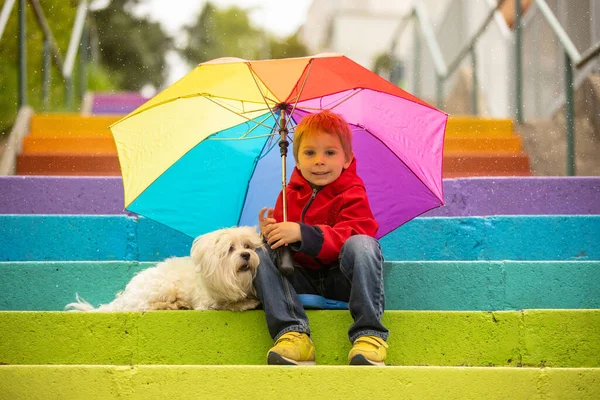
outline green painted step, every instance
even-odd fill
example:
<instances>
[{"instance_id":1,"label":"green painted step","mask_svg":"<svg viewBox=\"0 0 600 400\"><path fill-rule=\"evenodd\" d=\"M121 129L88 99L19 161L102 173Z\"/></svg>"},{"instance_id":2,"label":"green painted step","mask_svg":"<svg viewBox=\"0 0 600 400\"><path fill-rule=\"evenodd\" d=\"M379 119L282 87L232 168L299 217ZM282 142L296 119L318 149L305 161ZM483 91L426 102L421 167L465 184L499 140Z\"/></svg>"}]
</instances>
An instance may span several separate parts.
<instances>
[{"instance_id":1,"label":"green painted step","mask_svg":"<svg viewBox=\"0 0 600 400\"><path fill-rule=\"evenodd\" d=\"M387 310L508 310L553 308L557 309L600 308L600 261L407 261L386 263L384 270L386 305ZM111 302L118 291L122 290L136 272L154 265L154 262L118 261L82 261L78 262L0 262L0 310L62 311L65 305L75 300L75 292L95 305Z\"/></svg>"},{"instance_id":2,"label":"green painted step","mask_svg":"<svg viewBox=\"0 0 600 400\"><path fill-rule=\"evenodd\" d=\"M323 399L446 399L600 399L600 369L580 368L567 369L537 368L421 367L388 367L382 368L335 366L295 367L239 366L142 365L138 366L0 366L0 399L56 400L101 399L227 399L276 400L298 398Z\"/></svg>"},{"instance_id":3,"label":"green painted step","mask_svg":"<svg viewBox=\"0 0 600 400\"><path fill-rule=\"evenodd\" d=\"M0 364L96 364L129 365L148 364L265 365L266 354L272 343L267 330L263 311L234 312L224 311L156 311L145 313L10 312L0 312ZM388 365L433 366L503 366L600 367L600 310L527 310L494 312L432 311L389 311L384 314L383 323L390 329ZM352 320L348 311L308 311L313 339L317 348L317 363L324 365L345 365L350 347L346 332Z\"/></svg>"}]
</instances>

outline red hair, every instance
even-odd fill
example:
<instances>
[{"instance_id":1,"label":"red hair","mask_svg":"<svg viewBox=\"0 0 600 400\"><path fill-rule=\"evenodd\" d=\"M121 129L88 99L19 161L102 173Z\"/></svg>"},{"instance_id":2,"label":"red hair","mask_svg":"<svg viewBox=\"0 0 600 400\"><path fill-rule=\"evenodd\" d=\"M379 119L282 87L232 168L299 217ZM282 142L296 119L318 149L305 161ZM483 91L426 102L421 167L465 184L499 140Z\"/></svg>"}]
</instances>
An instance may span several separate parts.
<instances>
[{"instance_id":1,"label":"red hair","mask_svg":"<svg viewBox=\"0 0 600 400\"><path fill-rule=\"evenodd\" d=\"M296 161L298 160L298 154L301 142L305 135L310 135L319 131L333 135L337 135L344 151L346 161L351 160L353 155L352 144L352 133L349 125L341 116L328 110L323 111L305 116L295 128L293 144L293 154Z\"/></svg>"}]
</instances>

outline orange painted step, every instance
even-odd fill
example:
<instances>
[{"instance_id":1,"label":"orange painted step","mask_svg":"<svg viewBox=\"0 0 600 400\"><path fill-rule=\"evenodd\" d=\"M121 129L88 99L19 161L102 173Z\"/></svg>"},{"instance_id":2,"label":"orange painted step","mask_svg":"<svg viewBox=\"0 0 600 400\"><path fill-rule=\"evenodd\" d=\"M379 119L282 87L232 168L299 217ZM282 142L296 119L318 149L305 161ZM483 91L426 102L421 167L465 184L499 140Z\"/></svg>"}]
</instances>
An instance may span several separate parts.
<instances>
[{"instance_id":1,"label":"orange painted step","mask_svg":"<svg viewBox=\"0 0 600 400\"><path fill-rule=\"evenodd\" d=\"M94 156L86 155L58 155L36 154L22 154L17 157L17 175L66 175L89 176L106 176L121 175L120 166L116 155L98 155Z\"/></svg>"},{"instance_id":2,"label":"orange painted step","mask_svg":"<svg viewBox=\"0 0 600 400\"><path fill-rule=\"evenodd\" d=\"M530 172L529 158L525 153L513 154L474 154L465 153L461 154L456 154L444 155L443 164L443 173L473 173L492 174L496 175L500 173L507 173L505 174Z\"/></svg>"},{"instance_id":3,"label":"orange painted step","mask_svg":"<svg viewBox=\"0 0 600 400\"><path fill-rule=\"evenodd\" d=\"M57 138L34 136L25 136L23 143L23 153L67 154L69 153L88 154L117 154L115 144L112 137L66 137ZM522 141L520 137L516 135L512 137L450 137L445 139L444 150L445 154L460 152L520 153L522 150Z\"/></svg>"},{"instance_id":4,"label":"orange painted step","mask_svg":"<svg viewBox=\"0 0 600 400\"><path fill-rule=\"evenodd\" d=\"M69 137L103 137L112 138L112 135L108 127L123 117L120 115L98 116L82 116L78 114L41 114L32 116L30 123L30 132L29 136L40 137L52 137L56 138Z\"/></svg>"},{"instance_id":5,"label":"orange painted step","mask_svg":"<svg viewBox=\"0 0 600 400\"><path fill-rule=\"evenodd\" d=\"M446 179L458 178L481 177L490 177L495 176L500 177L511 176L515 177L516 176L533 176L532 172L509 172L511 173L503 172L490 172L475 171L471 172L443 172L443 178Z\"/></svg>"},{"instance_id":6,"label":"orange painted step","mask_svg":"<svg viewBox=\"0 0 600 400\"><path fill-rule=\"evenodd\" d=\"M38 137L26 136L23 141L22 154L79 154L92 155L96 154L101 155L117 155L115 143L112 138L98 137L64 138L58 138Z\"/></svg>"},{"instance_id":7,"label":"orange painted step","mask_svg":"<svg viewBox=\"0 0 600 400\"><path fill-rule=\"evenodd\" d=\"M444 154L446 155L454 153L469 152L517 153L522 152L522 138L516 135L511 136L501 137L480 137L470 136L464 137L454 136L446 137L444 144Z\"/></svg>"}]
</instances>

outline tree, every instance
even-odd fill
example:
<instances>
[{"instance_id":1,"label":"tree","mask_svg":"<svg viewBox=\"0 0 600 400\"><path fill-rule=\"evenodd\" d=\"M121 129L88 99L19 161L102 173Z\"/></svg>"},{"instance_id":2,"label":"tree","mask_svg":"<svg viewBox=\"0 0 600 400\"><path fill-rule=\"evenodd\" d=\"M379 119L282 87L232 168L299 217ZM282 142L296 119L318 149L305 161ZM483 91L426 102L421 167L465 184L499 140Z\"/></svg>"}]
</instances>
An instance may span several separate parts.
<instances>
[{"instance_id":1,"label":"tree","mask_svg":"<svg viewBox=\"0 0 600 400\"><path fill-rule=\"evenodd\" d=\"M101 63L111 72L119 88L127 90L140 90L145 84L150 84L157 88L161 86L167 77L166 62L165 56L168 50L173 48L172 40L163 32L159 24L155 22L151 22L144 18L138 18L130 12L141 0L112 0L107 7L93 13L98 30L100 45Z\"/></svg>"},{"instance_id":2,"label":"tree","mask_svg":"<svg viewBox=\"0 0 600 400\"><path fill-rule=\"evenodd\" d=\"M4 33L0 42L0 89L0 135L7 133L13 123L18 111L18 77L19 65L18 54L19 50L18 37L18 8L16 4L9 17ZM41 110L42 72L43 45L44 41L43 34L37 23L31 7L27 4L26 9L26 64L27 86L26 96L29 104L37 110ZM43 11L63 59L66 54L76 12L76 3L62 0L46 0L40 3ZM64 79L54 64L51 66L50 93L50 110L64 108ZM75 75L78 71L76 62L75 67Z\"/></svg>"},{"instance_id":3,"label":"tree","mask_svg":"<svg viewBox=\"0 0 600 400\"><path fill-rule=\"evenodd\" d=\"M237 57L245 59L276 58L305 56L309 53L306 48L300 41L296 34L284 39L278 39L262 30L252 26L246 10L233 6L222 10L217 8L212 3L207 2L199 15L196 23L192 26L186 28L186 32L189 38L188 44L181 54L194 65L202 62L221 57Z\"/></svg>"},{"instance_id":4,"label":"tree","mask_svg":"<svg viewBox=\"0 0 600 400\"><path fill-rule=\"evenodd\" d=\"M300 40L297 33L295 33L286 38L280 40L271 38L270 44L270 48L271 58L280 58L297 57L301 57L309 55L308 48Z\"/></svg>"}]
</instances>

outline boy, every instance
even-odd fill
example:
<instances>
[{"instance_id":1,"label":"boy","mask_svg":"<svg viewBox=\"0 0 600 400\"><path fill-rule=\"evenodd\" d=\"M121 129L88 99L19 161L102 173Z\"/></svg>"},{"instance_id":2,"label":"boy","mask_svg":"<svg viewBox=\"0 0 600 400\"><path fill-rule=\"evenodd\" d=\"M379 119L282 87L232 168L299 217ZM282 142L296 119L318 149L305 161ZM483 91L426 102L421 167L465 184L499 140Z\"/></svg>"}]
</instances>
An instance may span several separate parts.
<instances>
[{"instance_id":1,"label":"boy","mask_svg":"<svg viewBox=\"0 0 600 400\"><path fill-rule=\"evenodd\" d=\"M293 149L296 166L287 187L288 222L282 222L282 194L277 200L275 209L261 209L259 213L260 230L269 245L259 251L260 263L254 283L265 312L269 331L276 344L268 352L268 364L282 365L315 364L315 348L310 336L308 319L296 293L316 294L333 299L348 302L354 322L347 333L353 346L349 354L349 364L354 365L383 365L386 355L388 331L381 323L384 306L383 277L383 258L379 244L373 237L378 228L367 199L363 182L356 173L356 164L352 149L352 134L349 126L340 116L329 111L322 112L304 117L295 129ZM281 274L276 266L278 248L287 244L293 252L295 273L288 277Z\"/></svg>"}]
</instances>

